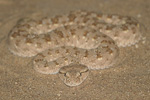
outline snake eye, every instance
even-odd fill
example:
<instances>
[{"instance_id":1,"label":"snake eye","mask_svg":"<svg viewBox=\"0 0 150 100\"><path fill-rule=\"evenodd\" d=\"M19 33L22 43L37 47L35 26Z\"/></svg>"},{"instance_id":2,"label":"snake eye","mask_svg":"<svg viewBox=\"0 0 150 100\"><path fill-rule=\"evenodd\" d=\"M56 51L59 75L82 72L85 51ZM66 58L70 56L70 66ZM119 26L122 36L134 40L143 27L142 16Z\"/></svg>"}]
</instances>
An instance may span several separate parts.
<instances>
[{"instance_id":1,"label":"snake eye","mask_svg":"<svg viewBox=\"0 0 150 100\"><path fill-rule=\"evenodd\" d=\"M69 73L67 72L65 73L64 74L65 77L69 77Z\"/></svg>"},{"instance_id":2,"label":"snake eye","mask_svg":"<svg viewBox=\"0 0 150 100\"><path fill-rule=\"evenodd\" d=\"M78 72L78 76L81 76L82 75L81 71L79 74Z\"/></svg>"},{"instance_id":3,"label":"snake eye","mask_svg":"<svg viewBox=\"0 0 150 100\"><path fill-rule=\"evenodd\" d=\"M80 76L82 76L82 73L80 73Z\"/></svg>"},{"instance_id":4,"label":"snake eye","mask_svg":"<svg viewBox=\"0 0 150 100\"><path fill-rule=\"evenodd\" d=\"M76 77L80 77L82 74L83 73L80 72L76 73Z\"/></svg>"},{"instance_id":5,"label":"snake eye","mask_svg":"<svg viewBox=\"0 0 150 100\"><path fill-rule=\"evenodd\" d=\"M64 75L65 76L67 76L65 72Z\"/></svg>"},{"instance_id":6,"label":"snake eye","mask_svg":"<svg viewBox=\"0 0 150 100\"><path fill-rule=\"evenodd\" d=\"M83 76L81 75L85 72L80 72L80 76Z\"/></svg>"}]
</instances>

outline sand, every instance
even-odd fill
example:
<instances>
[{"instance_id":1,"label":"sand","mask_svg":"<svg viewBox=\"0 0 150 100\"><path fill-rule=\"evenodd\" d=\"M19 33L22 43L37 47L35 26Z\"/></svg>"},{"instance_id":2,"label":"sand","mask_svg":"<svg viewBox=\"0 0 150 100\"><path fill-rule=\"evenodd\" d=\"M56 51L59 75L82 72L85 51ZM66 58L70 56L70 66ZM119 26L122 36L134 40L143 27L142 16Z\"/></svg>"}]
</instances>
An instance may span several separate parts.
<instances>
[{"instance_id":1,"label":"sand","mask_svg":"<svg viewBox=\"0 0 150 100\"><path fill-rule=\"evenodd\" d=\"M150 21L150 0L0 0L0 100L150 100L150 52L150 27L149 29ZM16 21L24 17L30 17L53 16L53 15L67 13L72 10L79 10L77 9L106 13L124 15L135 17L141 23L145 26L145 31L142 37L146 37L145 41L141 41L135 46L128 47L124 48L120 48L120 57L118 62L111 68L106 69L102 70L91 71L87 79L80 85L76 87L69 87L64 84L57 75L47 75L41 74L37 72L33 69L32 60L34 58L25 58L16 56L10 53L9 49L8 51L7 38L8 34L11 29L16 23Z\"/></svg>"}]
</instances>

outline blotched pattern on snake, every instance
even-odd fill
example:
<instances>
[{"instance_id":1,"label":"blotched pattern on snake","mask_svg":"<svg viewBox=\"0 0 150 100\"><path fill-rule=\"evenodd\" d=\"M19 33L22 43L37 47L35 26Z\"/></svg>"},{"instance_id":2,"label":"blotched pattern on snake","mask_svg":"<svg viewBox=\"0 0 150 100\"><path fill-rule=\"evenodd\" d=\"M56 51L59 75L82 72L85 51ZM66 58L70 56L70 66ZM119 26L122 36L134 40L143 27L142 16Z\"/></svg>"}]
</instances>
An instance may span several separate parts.
<instances>
[{"instance_id":1,"label":"blotched pattern on snake","mask_svg":"<svg viewBox=\"0 0 150 100\"><path fill-rule=\"evenodd\" d=\"M141 38L141 31L140 24L133 18L124 16L116 15L102 14L98 14L93 12L79 11L73 11L68 14L60 15L48 18L46 17L40 20L36 20L28 18L23 19L18 21L17 25L13 28L8 37L9 49L13 54L24 57L30 57L35 56L33 61L34 69L39 72L45 74L54 74L59 73L60 77L66 85L71 86L76 86L82 83L87 77L89 73L89 70L94 69L102 69L107 68L113 65L117 60L119 53L118 47L123 47L133 45L138 42Z\"/></svg>"}]
</instances>

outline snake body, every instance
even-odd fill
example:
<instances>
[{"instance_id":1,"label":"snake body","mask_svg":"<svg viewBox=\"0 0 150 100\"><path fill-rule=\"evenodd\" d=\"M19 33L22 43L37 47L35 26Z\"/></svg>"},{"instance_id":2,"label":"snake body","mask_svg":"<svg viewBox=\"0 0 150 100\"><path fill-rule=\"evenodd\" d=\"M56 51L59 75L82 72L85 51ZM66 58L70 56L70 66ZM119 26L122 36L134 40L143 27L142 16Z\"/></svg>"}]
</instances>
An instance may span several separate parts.
<instances>
[{"instance_id":1,"label":"snake body","mask_svg":"<svg viewBox=\"0 0 150 100\"><path fill-rule=\"evenodd\" d=\"M39 72L43 74L54 74L59 73L60 78L63 80L66 85L71 86L76 86L80 84L85 80L88 75L90 69L102 69L107 68L113 65L117 60L119 53L118 47L123 47L133 45L138 42L141 38L141 32L139 23L133 18L124 16L104 14L99 14L92 12L79 11L75 11L68 14L58 15L53 17L40 19L41 20L36 20L28 18L18 21L17 25L12 29L8 37L9 49L13 54L24 57L30 57L35 56L33 61L34 69Z\"/></svg>"}]
</instances>

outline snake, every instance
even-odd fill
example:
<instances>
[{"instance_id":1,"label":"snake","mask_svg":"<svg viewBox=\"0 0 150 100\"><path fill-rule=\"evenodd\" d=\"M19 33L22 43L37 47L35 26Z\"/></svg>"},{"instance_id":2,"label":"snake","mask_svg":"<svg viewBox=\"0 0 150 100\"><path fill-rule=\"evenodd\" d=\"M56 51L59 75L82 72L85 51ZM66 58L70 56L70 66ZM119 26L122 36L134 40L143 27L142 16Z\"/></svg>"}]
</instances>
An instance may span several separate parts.
<instances>
[{"instance_id":1,"label":"snake","mask_svg":"<svg viewBox=\"0 0 150 100\"><path fill-rule=\"evenodd\" d=\"M49 17L44 17L40 19L35 19L27 17L27 18L20 19L10 32L8 36L8 47L11 53L18 56L25 57L33 57L33 68L38 72L42 74L59 74L60 79L68 86L77 86L84 82L88 75L90 70L98 70L108 68L114 65L118 59L119 53L119 47L124 47L134 45L141 40L141 26L139 22L135 18L131 17L114 14L105 14L78 10L76 11L72 11L67 14L57 15Z\"/></svg>"}]
</instances>

